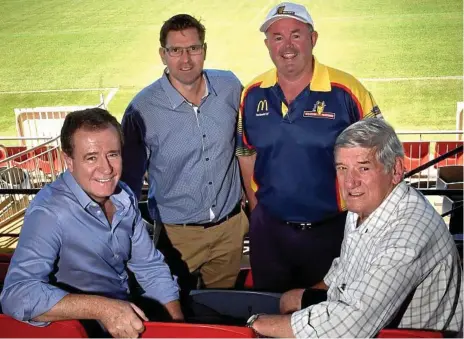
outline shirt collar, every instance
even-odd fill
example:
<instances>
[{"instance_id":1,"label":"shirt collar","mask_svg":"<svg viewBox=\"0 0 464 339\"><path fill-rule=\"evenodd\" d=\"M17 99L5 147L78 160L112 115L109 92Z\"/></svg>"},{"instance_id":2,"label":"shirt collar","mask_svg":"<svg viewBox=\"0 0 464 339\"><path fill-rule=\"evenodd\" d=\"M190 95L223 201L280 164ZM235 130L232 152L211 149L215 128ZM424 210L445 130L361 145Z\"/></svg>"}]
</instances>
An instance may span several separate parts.
<instances>
[{"instance_id":1,"label":"shirt collar","mask_svg":"<svg viewBox=\"0 0 464 339\"><path fill-rule=\"evenodd\" d=\"M169 81L167 67L163 72L163 74L160 80L161 85L167 96L171 104L172 109L178 108L184 101L187 102L186 100ZM205 96L211 93L217 96L217 94L208 76L207 71L203 71L203 78L206 82L206 92Z\"/></svg>"},{"instance_id":2,"label":"shirt collar","mask_svg":"<svg viewBox=\"0 0 464 339\"><path fill-rule=\"evenodd\" d=\"M86 209L89 204L93 203L93 201L77 182L71 173L68 168L63 174L63 179L66 184L74 195L82 207ZM112 201L120 207L124 207L130 203L130 196L122 186L119 182L117 190L118 192L114 194L110 197Z\"/></svg>"},{"instance_id":3,"label":"shirt collar","mask_svg":"<svg viewBox=\"0 0 464 339\"><path fill-rule=\"evenodd\" d=\"M326 92L331 92L331 86L329 74L328 67L318 62L314 56L314 69L312 79L309 87L311 91ZM263 75L263 79L260 86L262 88L267 88L276 85L277 81L277 72L276 68L275 68L268 72Z\"/></svg>"}]
</instances>

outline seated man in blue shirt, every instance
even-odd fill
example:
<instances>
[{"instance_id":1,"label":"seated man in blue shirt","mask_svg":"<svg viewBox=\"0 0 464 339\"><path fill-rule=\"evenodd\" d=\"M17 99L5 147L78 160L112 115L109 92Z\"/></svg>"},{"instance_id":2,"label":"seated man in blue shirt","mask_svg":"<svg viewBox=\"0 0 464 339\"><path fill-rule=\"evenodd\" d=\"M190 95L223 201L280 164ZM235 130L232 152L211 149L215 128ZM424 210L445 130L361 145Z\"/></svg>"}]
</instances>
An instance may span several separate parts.
<instances>
[{"instance_id":1,"label":"seated man in blue shirt","mask_svg":"<svg viewBox=\"0 0 464 339\"><path fill-rule=\"evenodd\" d=\"M43 327L48 322L67 319L97 319L113 337L136 337L145 329L141 320L148 320L143 311L129 300L128 272L133 274L144 291L143 296L161 303L174 320L182 320L183 316L178 299L178 287L160 253L154 247L137 207L137 200L127 185L119 181L122 169L121 149L123 141L120 123L104 109L94 108L71 113L66 117L61 132L61 144L68 170L55 181L41 190L30 205L26 213L17 248L14 253L0 298L3 312L19 320Z\"/></svg>"}]
</instances>

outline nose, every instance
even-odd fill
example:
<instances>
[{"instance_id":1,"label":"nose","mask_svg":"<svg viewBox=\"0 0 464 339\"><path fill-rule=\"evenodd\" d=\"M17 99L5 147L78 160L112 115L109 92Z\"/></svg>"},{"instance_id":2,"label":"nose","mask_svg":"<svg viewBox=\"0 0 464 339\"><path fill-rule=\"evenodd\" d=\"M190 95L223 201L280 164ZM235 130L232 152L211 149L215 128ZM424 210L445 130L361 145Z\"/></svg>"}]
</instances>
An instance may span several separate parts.
<instances>
[{"instance_id":1,"label":"nose","mask_svg":"<svg viewBox=\"0 0 464 339\"><path fill-rule=\"evenodd\" d=\"M182 62L186 62L192 59L191 58L191 57L187 50L188 49L184 49L183 48L182 53L180 57L180 59Z\"/></svg>"},{"instance_id":2,"label":"nose","mask_svg":"<svg viewBox=\"0 0 464 339\"><path fill-rule=\"evenodd\" d=\"M109 174L113 171L113 167L111 163L107 157L102 157L99 163L99 168L101 172L105 174Z\"/></svg>"},{"instance_id":3,"label":"nose","mask_svg":"<svg viewBox=\"0 0 464 339\"><path fill-rule=\"evenodd\" d=\"M358 186L359 186L359 175L357 171L350 170L352 171L346 171L345 179L344 181L347 188L354 188Z\"/></svg>"}]
</instances>

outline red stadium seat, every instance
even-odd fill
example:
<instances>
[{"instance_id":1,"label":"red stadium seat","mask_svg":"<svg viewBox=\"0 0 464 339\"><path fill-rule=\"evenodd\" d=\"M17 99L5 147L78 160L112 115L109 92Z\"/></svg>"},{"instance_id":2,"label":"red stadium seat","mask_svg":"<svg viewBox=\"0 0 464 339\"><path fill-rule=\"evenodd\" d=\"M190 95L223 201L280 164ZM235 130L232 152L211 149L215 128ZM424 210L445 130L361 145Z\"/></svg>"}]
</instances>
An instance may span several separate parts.
<instances>
[{"instance_id":1,"label":"red stadium seat","mask_svg":"<svg viewBox=\"0 0 464 339\"><path fill-rule=\"evenodd\" d=\"M59 174L64 171L65 167L63 163L64 159L58 155L59 150L55 148L56 149L46 150L40 154L37 160L38 160L39 167L44 173L49 174Z\"/></svg>"},{"instance_id":2,"label":"red stadium seat","mask_svg":"<svg viewBox=\"0 0 464 339\"><path fill-rule=\"evenodd\" d=\"M455 149L458 147L463 145L463 141L437 141L435 145L434 156L435 158L446 153ZM434 165L436 168L444 166L455 165L463 165L463 154L462 152L450 157L445 159Z\"/></svg>"},{"instance_id":3,"label":"red stadium seat","mask_svg":"<svg viewBox=\"0 0 464 339\"><path fill-rule=\"evenodd\" d=\"M235 284L235 289L239 290L248 289L253 289L253 279L251 269L250 267L243 267L245 268L241 268Z\"/></svg>"},{"instance_id":4,"label":"red stadium seat","mask_svg":"<svg viewBox=\"0 0 464 339\"><path fill-rule=\"evenodd\" d=\"M253 280L251 268L249 268L247 273L246 276L245 280L244 285L245 288L252 289L253 287Z\"/></svg>"},{"instance_id":5,"label":"red stadium seat","mask_svg":"<svg viewBox=\"0 0 464 339\"><path fill-rule=\"evenodd\" d=\"M0 338L89 338L84 328L80 322L76 320L72 320L52 322L49 326L41 327L33 326L16 320L4 314L0 314Z\"/></svg>"},{"instance_id":6,"label":"red stadium seat","mask_svg":"<svg viewBox=\"0 0 464 339\"><path fill-rule=\"evenodd\" d=\"M144 322L145 330L141 335L141 338L257 338L253 330L246 327L232 326L214 325L198 324L176 323L148 322Z\"/></svg>"},{"instance_id":7,"label":"red stadium seat","mask_svg":"<svg viewBox=\"0 0 464 339\"><path fill-rule=\"evenodd\" d=\"M404 164L408 172L426 163L429 159L429 152L430 142L426 141L414 141L410 142L402 142L403 146L405 155L405 162Z\"/></svg>"},{"instance_id":8,"label":"red stadium seat","mask_svg":"<svg viewBox=\"0 0 464 339\"><path fill-rule=\"evenodd\" d=\"M438 331L428 330L406 329L382 329L375 338L444 338L442 332Z\"/></svg>"},{"instance_id":9,"label":"red stadium seat","mask_svg":"<svg viewBox=\"0 0 464 339\"><path fill-rule=\"evenodd\" d=\"M8 156L8 152L6 147L2 145L0 145L0 161L1 161L7 158Z\"/></svg>"}]
</instances>

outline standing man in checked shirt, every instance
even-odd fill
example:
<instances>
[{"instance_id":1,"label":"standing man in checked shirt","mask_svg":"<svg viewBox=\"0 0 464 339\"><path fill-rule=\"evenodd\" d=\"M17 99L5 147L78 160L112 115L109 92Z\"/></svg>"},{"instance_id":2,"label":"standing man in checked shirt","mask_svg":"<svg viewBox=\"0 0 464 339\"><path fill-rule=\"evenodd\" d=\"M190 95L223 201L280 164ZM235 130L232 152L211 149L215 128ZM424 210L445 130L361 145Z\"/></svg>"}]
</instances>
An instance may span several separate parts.
<instances>
[{"instance_id":1,"label":"standing man in checked shirt","mask_svg":"<svg viewBox=\"0 0 464 339\"><path fill-rule=\"evenodd\" d=\"M329 271L321 282L306 291L301 289L287 292L281 298L281 312L293 315L273 315L253 316L249 322L253 329L264 336L277 337L374 337L382 328L391 327L461 332L463 323L462 272L458 251L443 219L422 194L402 181L404 170L404 155L401 143L391 126L379 119L366 119L350 126L338 137L335 146L335 164L337 175L348 210L347 222L340 257L335 259ZM314 293L314 289L327 290L327 300L316 304L307 305L305 296Z\"/></svg>"},{"instance_id":2,"label":"standing man in checked shirt","mask_svg":"<svg viewBox=\"0 0 464 339\"><path fill-rule=\"evenodd\" d=\"M292 288L310 286L320 281L329 268L333 259L339 255L346 215L333 164L333 147L336 137L349 125L364 118L380 116L380 112L370 93L353 76L319 63L312 53L318 38L312 18L304 6L287 2L278 5L270 11L260 29L266 36L265 43L276 68L257 77L243 91L238 127L237 150L245 188L252 211L250 219L250 256L254 285L258 290L285 291Z\"/></svg>"},{"instance_id":3,"label":"standing man in checked shirt","mask_svg":"<svg viewBox=\"0 0 464 339\"><path fill-rule=\"evenodd\" d=\"M160 31L160 58L167 67L161 78L141 91L131 102L124 115L122 123L126 141L123 153L124 166L123 179L140 197L144 173L148 170L149 191L148 200L151 217L162 222L172 245L178 250L191 272L199 270L206 287L217 288L229 288L234 286L239 271L244 237L248 230L248 220L241 207L241 185L238 163L234 154L236 123L242 85L233 73L226 71L203 69L207 48L205 41L205 27L196 19L186 14L179 14L166 21Z\"/></svg>"}]
</instances>

